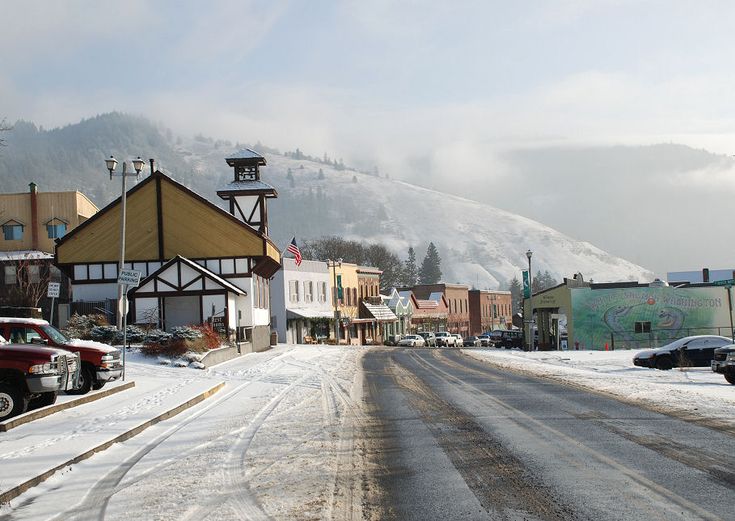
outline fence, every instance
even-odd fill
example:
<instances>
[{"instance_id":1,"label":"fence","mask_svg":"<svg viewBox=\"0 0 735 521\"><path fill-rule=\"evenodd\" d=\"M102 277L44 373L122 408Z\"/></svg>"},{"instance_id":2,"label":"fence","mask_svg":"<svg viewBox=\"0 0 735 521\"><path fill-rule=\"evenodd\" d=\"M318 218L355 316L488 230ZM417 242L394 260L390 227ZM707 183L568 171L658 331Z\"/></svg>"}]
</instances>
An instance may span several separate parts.
<instances>
[{"instance_id":1,"label":"fence","mask_svg":"<svg viewBox=\"0 0 735 521\"><path fill-rule=\"evenodd\" d=\"M113 299L108 299L103 301L89 302L70 302L70 315L77 314L81 315L102 314L106 316L109 323L112 324L116 324L117 314L117 301Z\"/></svg>"}]
</instances>

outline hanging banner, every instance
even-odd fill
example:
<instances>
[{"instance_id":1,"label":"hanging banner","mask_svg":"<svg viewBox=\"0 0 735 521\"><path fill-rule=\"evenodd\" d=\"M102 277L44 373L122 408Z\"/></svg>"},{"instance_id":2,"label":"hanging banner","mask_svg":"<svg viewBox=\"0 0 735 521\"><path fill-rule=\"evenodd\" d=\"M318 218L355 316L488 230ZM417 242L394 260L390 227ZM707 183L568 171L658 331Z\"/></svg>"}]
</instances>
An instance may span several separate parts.
<instances>
[{"instance_id":1,"label":"hanging banner","mask_svg":"<svg viewBox=\"0 0 735 521\"><path fill-rule=\"evenodd\" d=\"M531 294L529 280L529 272L525 270L522 272L523 284L523 294L524 298L530 298Z\"/></svg>"}]
</instances>

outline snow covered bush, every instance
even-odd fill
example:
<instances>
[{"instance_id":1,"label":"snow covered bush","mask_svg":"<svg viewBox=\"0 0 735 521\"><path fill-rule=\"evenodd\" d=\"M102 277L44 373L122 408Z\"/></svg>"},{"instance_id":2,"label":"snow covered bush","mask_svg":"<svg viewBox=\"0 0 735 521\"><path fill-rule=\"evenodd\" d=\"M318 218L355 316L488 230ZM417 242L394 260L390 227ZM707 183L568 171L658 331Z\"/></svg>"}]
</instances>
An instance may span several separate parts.
<instances>
[{"instance_id":1,"label":"snow covered bush","mask_svg":"<svg viewBox=\"0 0 735 521\"><path fill-rule=\"evenodd\" d=\"M89 335L91 339L97 341L107 343L113 343L116 335L118 332L116 326L108 325L99 325L92 328Z\"/></svg>"},{"instance_id":2,"label":"snow covered bush","mask_svg":"<svg viewBox=\"0 0 735 521\"><path fill-rule=\"evenodd\" d=\"M164 355L173 357L182 356L189 351L202 352L207 351L210 340L203 331L197 326L181 326L172 328L170 333L158 330L151 330L145 336L141 350L145 354L150 356L157 355Z\"/></svg>"},{"instance_id":3,"label":"snow covered bush","mask_svg":"<svg viewBox=\"0 0 735 521\"><path fill-rule=\"evenodd\" d=\"M64 333L71 338L76 338L88 340L92 339L91 332L94 327L108 325L107 319L104 314L81 315L74 313L63 330Z\"/></svg>"}]
</instances>

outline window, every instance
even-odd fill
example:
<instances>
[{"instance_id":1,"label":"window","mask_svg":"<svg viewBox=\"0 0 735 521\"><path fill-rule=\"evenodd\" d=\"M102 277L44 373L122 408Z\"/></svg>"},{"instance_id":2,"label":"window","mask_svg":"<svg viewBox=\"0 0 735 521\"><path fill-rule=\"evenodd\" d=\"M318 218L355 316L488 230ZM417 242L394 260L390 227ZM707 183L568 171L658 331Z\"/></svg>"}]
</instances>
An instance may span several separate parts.
<instances>
[{"instance_id":1,"label":"window","mask_svg":"<svg viewBox=\"0 0 735 521\"><path fill-rule=\"evenodd\" d=\"M650 321L646 321L644 322L635 322L635 333L650 333L651 329L651 323Z\"/></svg>"},{"instance_id":2,"label":"window","mask_svg":"<svg viewBox=\"0 0 735 521\"><path fill-rule=\"evenodd\" d=\"M357 293L357 289L355 288L353 288L353 304L356 305L358 304Z\"/></svg>"},{"instance_id":3,"label":"window","mask_svg":"<svg viewBox=\"0 0 735 521\"><path fill-rule=\"evenodd\" d=\"M313 300L313 281L305 281L304 284L304 301L307 302L312 302Z\"/></svg>"},{"instance_id":4,"label":"window","mask_svg":"<svg viewBox=\"0 0 735 521\"><path fill-rule=\"evenodd\" d=\"M40 274L40 265L36 264L28 265L28 282L33 283L39 283L41 279Z\"/></svg>"},{"instance_id":5,"label":"window","mask_svg":"<svg viewBox=\"0 0 735 521\"><path fill-rule=\"evenodd\" d=\"M289 302L293 303L297 303L299 300L299 285L297 280L290 280L289 283Z\"/></svg>"},{"instance_id":6,"label":"window","mask_svg":"<svg viewBox=\"0 0 735 521\"><path fill-rule=\"evenodd\" d=\"M327 285L326 282L320 282L319 285L319 302L321 303L325 303L327 299L326 292Z\"/></svg>"},{"instance_id":7,"label":"window","mask_svg":"<svg viewBox=\"0 0 735 521\"><path fill-rule=\"evenodd\" d=\"M23 232L24 226L21 224L14 221L9 221L2 226L3 230L4 238L6 241L17 240L22 240L23 236Z\"/></svg>"},{"instance_id":8,"label":"window","mask_svg":"<svg viewBox=\"0 0 735 521\"><path fill-rule=\"evenodd\" d=\"M54 220L46 225L48 236L48 238L52 239L61 238L66 234L67 228L67 224L63 222L58 222L58 220Z\"/></svg>"},{"instance_id":9,"label":"window","mask_svg":"<svg viewBox=\"0 0 735 521\"><path fill-rule=\"evenodd\" d=\"M16 266L4 266L4 283L7 285L15 285L17 281L16 274Z\"/></svg>"}]
</instances>

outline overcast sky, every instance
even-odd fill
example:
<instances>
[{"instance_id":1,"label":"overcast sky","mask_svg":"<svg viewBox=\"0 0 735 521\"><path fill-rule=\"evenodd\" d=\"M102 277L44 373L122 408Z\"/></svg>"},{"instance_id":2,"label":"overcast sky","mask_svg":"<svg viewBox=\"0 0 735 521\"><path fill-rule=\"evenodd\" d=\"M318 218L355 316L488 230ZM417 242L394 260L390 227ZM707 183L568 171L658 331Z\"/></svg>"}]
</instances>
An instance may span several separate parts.
<instances>
[{"instance_id":1,"label":"overcast sky","mask_svg":"<svg viewBox=\"0 0 735 521\"><path fill-rule=\"evenodd\" d=\"M11 121L22 117L51 128L111 110L146 115L185 135L197 133L246 142L259 140L271 146L345 158L346 163L377 166L391 176L473 197L542 221L661 273L673 269L734 267L727 226L711 231L705 214L694 251L677 251L671 238L655 230L650 241L628 241L634 231L586 216L583 223L563 202L564 186L548 182L542 163L521 173L508 159L508 151L556 146L681 143L729 156L735 151L735 68L731 59L735 45L735 4L728 2L594 0L526 1L252 1L183 2L179 1L0 1L4 22L0 37L0 115ZM694 190L691 215L699 215L712 204L697 191L712 184L712 176L699 172L678 180L676 190ZM719 194L735 195L735 174L728 165L716 175ZM615 190L612 205L618 210L627 208L623 190ZM671 211L659 201L650 206L655 213ZM588 196L601 198L592 182ZM500 196L511 185L515 192Z\"/></svg>"}]
</instances>

